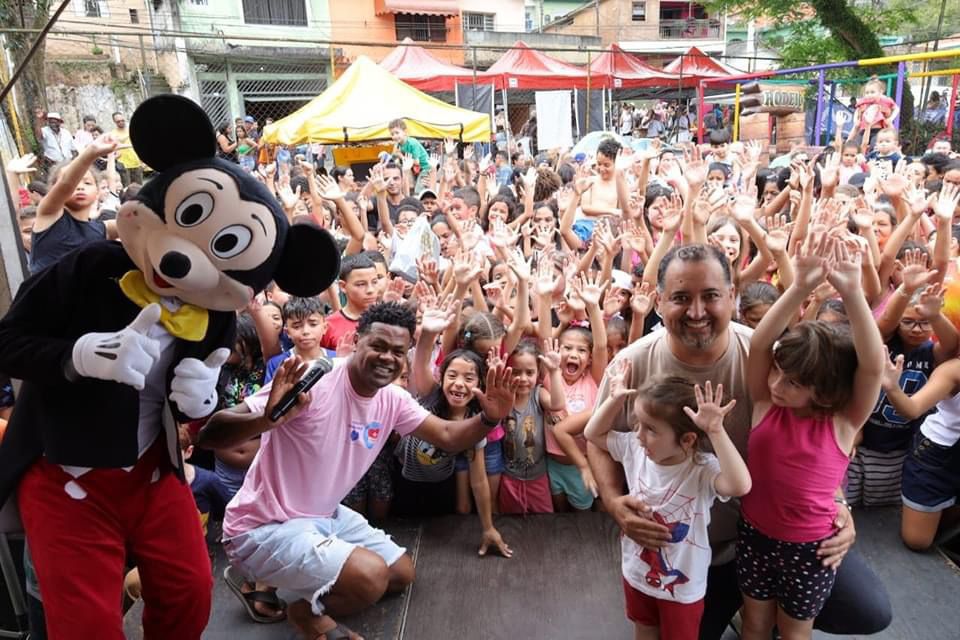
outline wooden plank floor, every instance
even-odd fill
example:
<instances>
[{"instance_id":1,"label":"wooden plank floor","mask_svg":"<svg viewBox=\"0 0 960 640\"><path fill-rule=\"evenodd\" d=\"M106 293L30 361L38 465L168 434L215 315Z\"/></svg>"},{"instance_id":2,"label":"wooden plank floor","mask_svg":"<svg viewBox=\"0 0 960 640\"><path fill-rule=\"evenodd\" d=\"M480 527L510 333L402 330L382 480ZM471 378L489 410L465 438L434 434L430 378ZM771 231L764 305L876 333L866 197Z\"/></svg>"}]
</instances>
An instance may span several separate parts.
<instances>
[{"instance_id":1,"label":"wooden plank floor","mask_svg":"<svg viewBox=\"0 0 960 640\"><path fill-rule=\"evenodd\" d=\"M624 616L619 567L619 543L613 522L603 514L559 515L497 518L497 526L516 554L512 559L476 557L479 526L476 517L449 516L425 521L393 521L384 528L415 555L418 578L408 593L387 598L372 609L343 621L370 640L430 640L443 638L496 640L509 639L597 638L630 640L633 631ZM890 594L894 613L892 626L869 640L957 640L960 636L960 572L938 552L919 554L908 551L899 541L899 509L856 510L858 546ZM250 622L238 601L220 579L226 561L221 550L214 554L215 587L212 616L204 638L220 640L292 640L296 637L288 623L261 625ZM137 607L127 615L127 638L140 638ZM840 638L816 632L816 640ZM723 640L737 638L731 630Z\"/></svg>"},{"instance_id":2,"label":"wooden plank floor","mask_svg":"<svg viewBox=\"0 0 960 640\"><path fill-rule=\"evenodd\" d=\"M412 588L403 639L454 638L461 640L492 640L524 638L632 638L632 630L624 615L619 566L619 541L612 520L604 514L557 515L499 518L496 525L515 554L511 560L495 557L479 559L475 553L480 530L476 518L445 517L424 523L417 569L418 577Z\"/></svg>"}]
</instances>

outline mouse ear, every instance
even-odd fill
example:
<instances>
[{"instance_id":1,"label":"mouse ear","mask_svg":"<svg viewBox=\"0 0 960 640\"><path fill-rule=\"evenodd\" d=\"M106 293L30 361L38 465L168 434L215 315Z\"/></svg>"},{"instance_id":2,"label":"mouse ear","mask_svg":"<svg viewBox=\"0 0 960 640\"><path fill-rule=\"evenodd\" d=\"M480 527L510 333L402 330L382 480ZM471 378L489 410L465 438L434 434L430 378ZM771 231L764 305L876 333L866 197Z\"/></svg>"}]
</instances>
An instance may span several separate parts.
<instances>
[{"instance_id":1,"label":"mouse ear","mask_svg":"<svg viewBox=\"0 0 960 640\"><path fill-rule=\"evenodd\" d=\"M330 233L313 224L307 223L296 223L288 228L282 257L274 276L274 280L280 289L295 296L302 297L309 297L317 295L325 290L339 277L340 257L336 243Z\"/></svg>"},{"instance_id":2,"label":"mouse ear","mask_svg":"<svg viewBox=\"0 0 960 640\"><path fill-rule=\"evenodd\" d=\"M209 119L201 107L188 98L171 94L165 94L150 98L139 105L130 120L130 139L135 152L145 164L157 171L163 171L172 166L188 161L214 157L216 148L216 137Z\"/></svg>"}]
</instances>

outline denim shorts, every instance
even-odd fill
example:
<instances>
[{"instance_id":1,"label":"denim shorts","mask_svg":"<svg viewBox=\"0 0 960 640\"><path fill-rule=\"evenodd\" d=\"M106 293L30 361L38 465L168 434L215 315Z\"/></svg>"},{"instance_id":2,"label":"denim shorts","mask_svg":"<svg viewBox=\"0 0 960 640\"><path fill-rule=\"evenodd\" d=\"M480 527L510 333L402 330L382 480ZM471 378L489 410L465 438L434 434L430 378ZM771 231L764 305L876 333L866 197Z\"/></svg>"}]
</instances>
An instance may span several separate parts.
<instances>
[{"instance_id":1,"label":"denim shorts","mask_svg":"<svg viewBox=\"0 0 960 640\"><path fill-rule=\"evenodd\" d=\"M493 442L487 442L484 449L485 468L487 476L502 474L505 468L505 464L502 449L501 439ZM465 454L459 454L455 460L455 471L469 471L469 460Z\"/></svg>"},{"instance_id":2,"label":"denim shorts","mask_svg":"<svg viewBox=\"0 0 960 640\"><path fill-rule=\"evenodd\" d=\"M325 607L320 599L333 587L349 556L355 548L360 547L378 554L389 567L402 557L406 549L397 545L385 532L371 526L360 514L340 504L331 518L299 518L280 523L270 523L224 540L224 548L231 564L250 581L262 582L292 592L311 603L314 615L322 615Z\"/></svg>"},{"instance_id":3,"label":"denim shorts","mask_svg":"<svg viewBox=\"0 0 960 640\"><path fill-rule=\"evenodd\" d=\"M904 463L902 478L902 500L904 505L916 511L933 513L942 511L956 504L957 496L960 491L960 442L949 448L933 442L919 431L915 435L911 448Z\"/></svg>"}]
</instances>

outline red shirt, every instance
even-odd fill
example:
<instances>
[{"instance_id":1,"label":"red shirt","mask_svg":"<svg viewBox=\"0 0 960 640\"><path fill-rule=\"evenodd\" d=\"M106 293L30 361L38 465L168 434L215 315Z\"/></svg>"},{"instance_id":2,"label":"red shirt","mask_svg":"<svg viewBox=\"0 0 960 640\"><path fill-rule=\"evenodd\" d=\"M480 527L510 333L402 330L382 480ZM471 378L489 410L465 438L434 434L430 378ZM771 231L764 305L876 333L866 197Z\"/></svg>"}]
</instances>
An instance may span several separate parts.
<instances>
[{"instance_id":1,"label":"red shirt","mask_svg":"<svg viewBox=\"0 0 960 640\"><path fill-rule=\"evenodd\" d=\"M345 334L356 330L359 319L350 319L342 310L332 314L326 318L327 322L327 328L326 332L321 340L321 346L328 349L335 350L340 339Z\"/></svg>"}]
</instances>

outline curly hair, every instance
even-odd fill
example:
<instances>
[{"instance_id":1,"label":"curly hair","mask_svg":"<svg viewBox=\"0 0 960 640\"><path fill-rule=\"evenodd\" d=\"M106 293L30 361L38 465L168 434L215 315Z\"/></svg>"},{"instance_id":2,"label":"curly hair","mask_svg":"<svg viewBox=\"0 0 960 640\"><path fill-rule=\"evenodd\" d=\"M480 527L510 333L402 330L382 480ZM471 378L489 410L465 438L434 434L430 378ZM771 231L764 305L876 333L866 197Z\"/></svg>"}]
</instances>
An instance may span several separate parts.
<instances>
[{"instance_id":1,"label":"curly hair","mask_svg":"<svg viewBox=\"0 0 960 640\"><path fill-rule=\"evenodd\" d=\"M412 339L416 331L416 314L412 307L406 303L396 302L379 302L369 307L360 317L357 327L357 333L360 337L370 332L373 323L379 323L407 329Z\"/></svg>"},{"instance_id":2,"label":"curly hair","mask_svg":"<svg viewBox=\"0 0 960 640\"><path fill-rule=\"evenodd\" d=\"M553 197L563 184L560 175L552 169L545 167L541 167L537 169L537 177L534 189L534 201L541 201Z\"/></svg>"}]
</instances>

